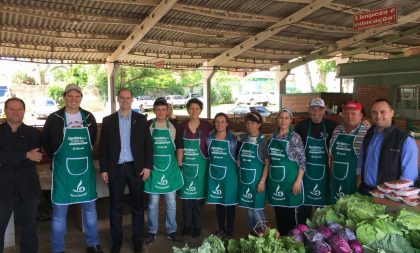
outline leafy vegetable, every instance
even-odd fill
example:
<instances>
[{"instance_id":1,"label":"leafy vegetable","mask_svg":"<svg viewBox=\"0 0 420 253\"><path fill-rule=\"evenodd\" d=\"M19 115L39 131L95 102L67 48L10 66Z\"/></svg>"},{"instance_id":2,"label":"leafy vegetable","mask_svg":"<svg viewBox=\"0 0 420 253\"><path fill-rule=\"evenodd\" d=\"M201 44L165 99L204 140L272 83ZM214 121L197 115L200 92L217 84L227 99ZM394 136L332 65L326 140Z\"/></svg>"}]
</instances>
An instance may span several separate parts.
<instances>
[{"instance_id":1,"label":"leafy vegetable","mask_svg":"<svg viewBox=\"0 0 420 253\"><path fill-rule=\"evenodd\" d=\"M363 249L362 246L359 241L355 240L351 240L347 243L349 243L351 250L352 248L353 253L363 253Z\"/></svg>"},{"instance_id":2,"label":"leafy vegetable","mask_svg":"<svg viewBox=\"0 0 420 253\"><path fill-rule=\"evenodd\" d=\"M332 250L330 245L323 240L319 240L311 246L311 252L314 253L330 253Z\"/></svg>"},{"instance_id":3,"label":"leafy vegetable","mask_svg":"<svg viewBox=\"0 0 420 253\"><path fill-rule=\"evenodd\" d=\"M196 249L194 248L189 248L187 244L182 248L173 247L173 253L224 253L226 252L223 241L217 236L213 235L208 236L210 237L205 238L201 246Z\"/></svg>"},{"instance_id":4,"label":"leafy vegetable","mask_svg":"<svg viewBox=\"0 0 420 253\"><path fill-rule=\"evenodd\" d=\"M309 228L307 225L303 224L299 224L295 227L302 232L304 232L308 230Z\"/></svg>"},{"instance_id":5,"label":"leafy vegetable","mask_svg":"<svg viewBox=\"0 0 420 253\"><path fill-rule=\"evenodd\" d=\"M366 246L363 246L364 250L363 252L368 253L384 252L401 253L415 253L416 251L410 244L407 239L400 235L394 234L390 234L379 240L377 240L370 243Z\"/></svg>"},{"instance_id":6,"label":"leafy vegetable","mask_svg":"<svg viewBox=\"0 0 420 253\"><path fill-rule=\"evenodd\" d=\"M332 250L333 253L351 253L352 251L346 239L338 235L333 235L330 240L330 243Z\"/></svg>"},{"instance_id":7,"label":"leafy vegetable","mask_svg":"<svg viewBox=\"0 0 420 253\"><path fill-rule=\"evenodd\" d=\"M250 235L246 238L242 238L239 242L232 239L228 241L227 246L227 253L240 253L244 252L267 253L275 252L280 253L289 253L287 252L296 253L304 253L305 249L302 243L296 241L292 238L288 237L278 237L276 229L272 229L267 232L261 237L257 237Z\"/></svg>"},{"instance_id":8,"label":"leafy vegetable","mask_svg":"<svg viewBox=\"0 0 420 253\"><path fill-rule=\"evenodd\" d=\"M321 233L322 233L325 238L328 238L332 236L332 233L330 229L324 226L320 227L317 230Z\"/></svg>"},{"instance_id":9,"label":"leafy vegetable","mask_svg":"<svg viewBox=\"0 0 420 253\"><path fill-rule=\"evenodd\" d=\"M384 238L388 234L394 234L403 235L403 234L399 227L394 224L390 218L388 219L376 219L373 223L369 223L365 222L359 226L356 230L357 239L364 245L366 245L371 242L376 240L380 240Z\"/></svg>"}]
</instances>

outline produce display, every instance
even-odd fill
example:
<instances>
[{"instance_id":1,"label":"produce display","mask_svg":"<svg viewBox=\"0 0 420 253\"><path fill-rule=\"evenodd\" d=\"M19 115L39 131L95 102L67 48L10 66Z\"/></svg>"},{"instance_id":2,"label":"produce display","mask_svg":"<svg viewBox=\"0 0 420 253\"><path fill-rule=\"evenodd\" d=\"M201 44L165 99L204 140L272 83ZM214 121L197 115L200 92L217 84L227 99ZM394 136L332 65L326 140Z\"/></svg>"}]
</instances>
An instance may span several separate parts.
<instances>
[{"instance_id":1,"label":"produce display","mask_svg":"<svg viewBox=\"0 0 420 253\"><path fill-rule=\"evenodd\" d=\"M386 212L386 206L373 203L372 197L355 194L340 198L335 205L317 209L312 220L306 222L310 228L308 231L317 231L318 233L315 237L317 241L316 245L311 241L314 236L308 237L304 241L310 252L319 253L324 253L328 252L337 253L365 252L368 253L378 252L403 253L409 253L420 252L420 213L405 209L394 212ZM363 251L358 246L363 245Z\"/></svg>"},{"instance_id":2,"label":"produce display","mask_svg":"<svg viewBox=\"0 0 420 253\"><path fill-rule=\"evenodd\" d=\"M375 204L370 196L364 196L357 194L344 196L337 201L335 205L327 206L316 210L312 219L307 221L307 225L299 224L286 236L279 236L277 229L268 229L262 236L250 236L236 240L232 239L225 241L214 235L208 236L198 248L191 248L187 246L180 248L173 247L173 253L220 253L224 252L233 253L302 253L306 252L321 253L420 253L420 213L412 210L403 209L393 212L386 210L386 205ZM416 197L401 197L402 199L413 198L418 201Z\"/></svg>"},{"instance_id":3,"label":"produce display","mask_svg":"<svg viewBox=\"0 0 420 253\"><path fill-rule=\"evenodd\" d=\"M250 235L246 238L242 238L239 240L231 239L224 242L218 237L214 235L211 235L205 239L200 247L196 248L189 248L187 245L182 248L173 247L173 253L220 253L224 252L233 253L241 253L245 252L260 253L305 253L305 249L302 243L299 242L290 237L280 236L279 235L276 229L269 229L261 236L254 236Z\"/></svg>"}]
</instances>

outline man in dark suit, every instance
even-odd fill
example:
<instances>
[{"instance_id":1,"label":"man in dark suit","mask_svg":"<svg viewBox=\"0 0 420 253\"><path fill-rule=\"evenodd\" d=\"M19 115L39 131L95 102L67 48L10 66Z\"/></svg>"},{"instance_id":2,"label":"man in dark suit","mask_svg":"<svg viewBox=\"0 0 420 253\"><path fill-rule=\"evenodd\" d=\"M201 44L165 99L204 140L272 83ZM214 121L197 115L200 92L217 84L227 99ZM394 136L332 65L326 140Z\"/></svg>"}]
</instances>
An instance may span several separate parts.
<instances>
[{"instance_id":1,"label":"man in dark suit","mask_svg":"<svg viewBox=\"0 0 420 253\"><path fill-rule=\"evenodd\" d=\"M111 252L116 253L120 252L122 240L122 206L125 186L128 185L131 200L132 212L132 240L134 244L134 252L142 252L143 240L142 236L144 223L143 198L144 181L149 177L153 163L152 144L150 132L147 126L146 117L131 110L131 106L133 101L132 91L126 88L121 88L118 93L118 101L120 108L117 112L105 117L103 120L100 139L100 170L102 178L108 184L110 196L110 219L111 235L113 243Z\"/></svg>"},{"instance_id":2,"label":"man in dark suit","mask_svg":"<svg viewBox=\"0 0 420 253\"><path fill-rule=\"evenodd\" d=\"M36 170L36 163L42 159L42 153L40 152L41 140L41 133L36 129L26 125L22 122L25 114L25 106L24 101L18 98L10 98L5 103L6 122L0 125L0 252L3 252L4 247L5 231L13 210L16 212L20 225L20 252L31 253L36 253L38 250L38 240L36 230L36 221L38 198L41 191L40 184Z\"/></svg>"}]
</instances>

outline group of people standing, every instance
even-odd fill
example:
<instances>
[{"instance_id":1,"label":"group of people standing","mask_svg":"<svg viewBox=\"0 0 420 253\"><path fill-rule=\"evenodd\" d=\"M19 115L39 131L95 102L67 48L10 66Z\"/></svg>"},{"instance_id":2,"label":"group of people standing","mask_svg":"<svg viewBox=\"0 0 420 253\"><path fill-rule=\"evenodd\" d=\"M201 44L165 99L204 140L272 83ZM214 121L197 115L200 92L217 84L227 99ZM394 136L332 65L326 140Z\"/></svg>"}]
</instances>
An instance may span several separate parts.
<instances>
[{"instance_id":1,"label":"group of people standing","mask_svg":"<svg viewBox=\"0 0 420 253\"><path fill-rule=\"evenodd\" d=\"M250 112L245 117L245 133L235 135L229 127L229 117L224 113L217 113L212 124L199 117L204 104L195 97L187 102L188 119L179 123L169 117L169 105L164 98L155 99L154 107L156 118L148 121L144 115L132 111L133 94L128 88L118 90L119 110L103 119L100 138L99 163L101 178L108 185L110 198L110 229L112 241L111 253L120 253L123 238L122 213L125 187L129 188L132 217L132 238L134 252L141 252L144 244L151 244L157 237L160 196L164 195L166 216L166 237L175 242L181 241L176 222L176 194L182 200L183 220L181 235L196 237L202 233L204 204L215 204L218 223L216 233L222 237L233 235L237 205L248 210L248 227L251 234L262 234L266 227L264 209L267 203L274 207L277 227L281 234L286 234L298 223L304 223L310 218L314 208L332 203L342 196L359 191L365 194L382 182L394 179L417 180L417 147L413 138L397 128L392 120L394 111L388 100L381 99L374 102L371 109L373 124L362 122L362 105L352 100L343 104L343 125L324 118L325 104L321 98L312 99L308 108L310 118L300 121L292 130L293 112L286 108L281 109L276 120L277 130L267 139L261 131L263 120L259 112ZM71 84L66 87L63 95L66 106L49 116L41 133L23 123L25 104L20 98L10 98L5 105L7 120L0 127L0 235L2 239L13 209L19 215L21 230L20 252L37 252L38 244L36 233L36 210L40 187L35 165L42 159L41 145L52 160L52 195L51 248L53 253L65 251L66 214L69 205L80 204L86 241L86 252L103 253L98 238L96 204L96 177L91 149L96 141L96 121L91 113L80 108L83 93L79 86ZM144 220L144 192L148 195L146 226ZM0 253L4 242L0 241ZM148 232L143 235L144 226Z\"/></svg>"}]
</instances>

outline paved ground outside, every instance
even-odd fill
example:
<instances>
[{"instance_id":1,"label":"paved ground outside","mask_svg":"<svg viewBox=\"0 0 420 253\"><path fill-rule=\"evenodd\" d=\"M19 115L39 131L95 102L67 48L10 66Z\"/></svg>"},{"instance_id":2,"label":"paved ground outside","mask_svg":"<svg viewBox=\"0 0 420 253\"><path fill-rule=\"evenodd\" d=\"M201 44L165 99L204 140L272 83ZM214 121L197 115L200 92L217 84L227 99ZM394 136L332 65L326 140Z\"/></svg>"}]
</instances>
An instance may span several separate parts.
<instances>
[{"instance_id":1,"label":"paved ground outside","mask_svg":"<svg viewBox=\"0 0 420 253\"><path fill-rule=\"evenodd\" d=\"M197 238L193 238L189 236L183 238L183 243L174 243L166 238L164 204L162 197L160 203L159 228L158 235L153 244L144 247L143 252L148 253L161 253L172 252L172 246L181 247L187 243L190 246L196 247L201 245L203 239L213 233L217 232L217 221L215 207L214 205L205 205L204 222L201 236ZM85 252L85 238L82 232L79 210L75 207L69 208L67 227L67 234L65 238L66 246L66 253L81 253ZM97 200L98 220L99 218L98 226L101 243L105 253L109 253L112 243L109 228L109 217L108 212L109 206L108 198ZM129 201L127 200L124 206L123 226L124 232L123 244L121 249L121 253L132 253L131 232L131 215L129 209ZM39 253L50 253L50 221L40 221L38 224L38 231L40 247L39 248ZM234 231L234 238L239 238L247 236L248 232L247 223L247 209L237 207ZM267 224L271 227L276 227L273 208L267 205L265 209ZM177 214L178 230L180 231L182 227L182 203L178 198L177 205ZM15 253L20 252L17 245L16 248L7 248L4 253ZM20 238L16 238L17 243ZM19 237L19 230L17 232Z\"/></svg>"}]
</instances>

